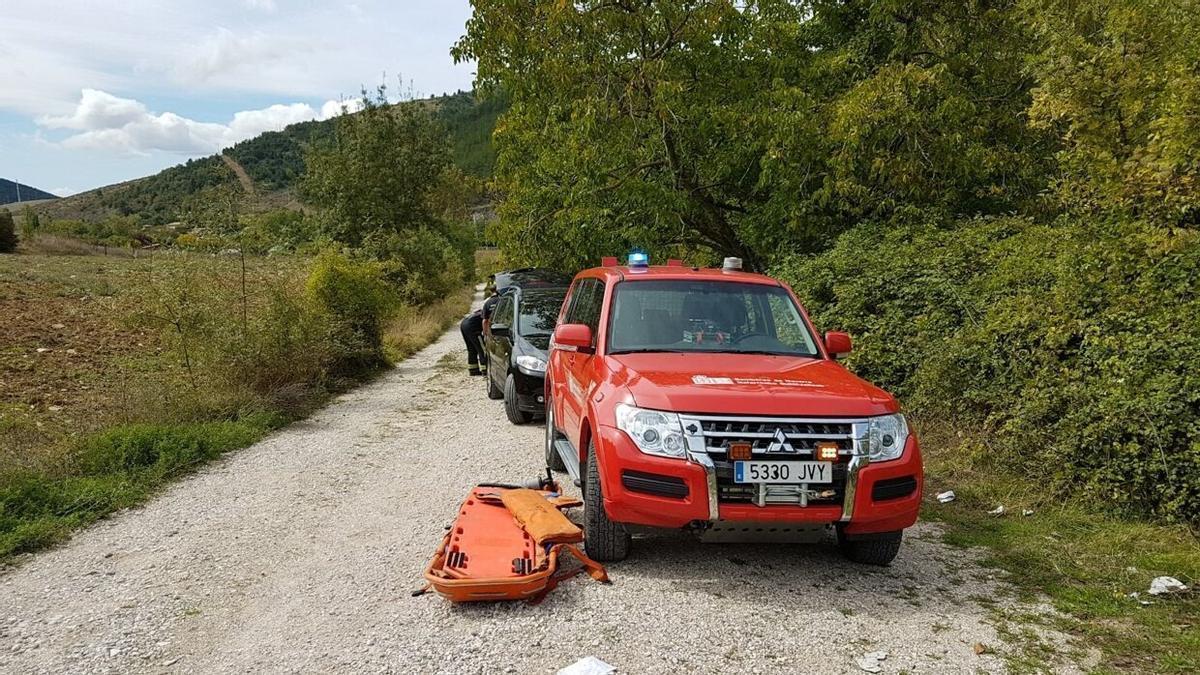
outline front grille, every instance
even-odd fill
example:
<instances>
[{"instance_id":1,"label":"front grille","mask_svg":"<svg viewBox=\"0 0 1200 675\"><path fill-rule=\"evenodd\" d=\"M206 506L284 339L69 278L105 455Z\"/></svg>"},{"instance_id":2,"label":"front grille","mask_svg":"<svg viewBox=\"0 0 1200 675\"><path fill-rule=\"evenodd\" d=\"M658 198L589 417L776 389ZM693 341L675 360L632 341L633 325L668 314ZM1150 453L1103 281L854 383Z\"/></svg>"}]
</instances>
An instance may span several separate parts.
<instances>
[{"instance_id":1,"label":"front grille","mask_svg":"<svg viewBox=\"0 0 1200 675\"><path fill-rule=\"evenodd\" d=\"M849 461L855 450L854 425L858 420L809 418L738 417L687 415L683 418L684 430L693 436L702 436L706 451L715 468L718 501L722 503L792 504L821 505L842 505L845 497ZM801 498L802 486L785 485L761 487L754 484L735 483L733 463L727 456L731 443L749 443L754 460L784 461L812 460L818 443L834 443L839 450L839 461L833 466L833 483L808 485L806 494ZM786 445L780 443L781 435Z\"/></svg>"}]
</instances>

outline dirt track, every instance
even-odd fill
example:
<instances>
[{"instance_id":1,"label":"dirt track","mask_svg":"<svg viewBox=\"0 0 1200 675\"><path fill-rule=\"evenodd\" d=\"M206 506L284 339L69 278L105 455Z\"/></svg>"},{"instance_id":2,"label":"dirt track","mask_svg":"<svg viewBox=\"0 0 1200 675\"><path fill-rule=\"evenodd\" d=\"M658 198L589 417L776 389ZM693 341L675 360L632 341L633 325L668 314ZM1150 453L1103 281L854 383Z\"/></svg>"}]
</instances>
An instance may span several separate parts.
<instances>
[{"instance_id":1,"label":"dirt track","mask_svg":"<svg viewBox=\"0 0 1200 675\"><path fill-rule=\"evenodd\" d=\"M967 553L943 546L931 526L916 527L894 565L880 570L844 563L828 543L806 546L704 546L675 533L637 540L631 560L610 566L611 587L580 577L561 586L539 607L516 604L453 607L434 595L412 598L424 565L470 484L484 480L525 481L541 470L541 428L509 426L498 402L486 400L481 382L446 366L445 354L461 359L460 337L453 331L378 381L346 395L319 413L176 484L144 508L120 514L79 534L66 546L37 555L0 577L0 672L312 672L316 671L550 673L588 654L597 656L627 672L860 672L854 660L873 650L887 651L882 672L1003 671L1006 664L996 653L975 654L976 642L1001 652L1008 649L990 622L986 600L1011 605L1006 588Z\"/></svg>"}]
</instances>

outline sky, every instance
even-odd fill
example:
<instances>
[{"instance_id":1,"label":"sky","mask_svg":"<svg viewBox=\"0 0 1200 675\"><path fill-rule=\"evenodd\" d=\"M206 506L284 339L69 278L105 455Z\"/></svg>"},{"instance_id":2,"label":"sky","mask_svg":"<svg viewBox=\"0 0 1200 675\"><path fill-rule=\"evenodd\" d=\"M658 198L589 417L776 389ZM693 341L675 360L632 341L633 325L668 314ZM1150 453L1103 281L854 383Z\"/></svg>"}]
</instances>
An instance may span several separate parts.
<instances>
[{"instance_id":1,"label":"sky","mask_svg":"<svg viewBox=\"0 0 1200 675\"><path fill-rule=\"evenodd\" d=\"M468 0L119 0L0 0L0 176L62 196L150 174L192 158L210 155L241 140L297 122L334 116L365 87L386 83L393 95L429 96L472 88L474 64L455 64L448 50L461 35L471 11Z\"/></svg>"}]
</instances>

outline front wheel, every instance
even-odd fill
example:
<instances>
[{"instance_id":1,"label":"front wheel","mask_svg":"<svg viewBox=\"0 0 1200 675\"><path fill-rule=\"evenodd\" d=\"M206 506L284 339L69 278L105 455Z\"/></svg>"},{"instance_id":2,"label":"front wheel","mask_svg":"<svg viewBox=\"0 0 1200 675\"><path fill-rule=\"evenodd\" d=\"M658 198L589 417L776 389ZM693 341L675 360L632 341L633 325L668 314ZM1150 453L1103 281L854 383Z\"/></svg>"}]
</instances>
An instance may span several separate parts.
<instances>
[{"instance_id":1,"label":"front wheel","mask_svg":"<svg viewBox=\"0 0 1200 675\"><path fill-rule=\"evenodd\" d=\"M845 534L839 528L838 535L838 542L839 548L845 557L855 563L882 566L888 566L897 555L901 547L903 531L897 531L873 535L869 538L852 540L846 538Z\"/></svg>"},{"instance_id":2,"label":"front wheel","mask_svg":"<svg viewBox=\"0 0 1200 675\"><path fill-rule=\"evenodd\" d=\"M598 466L595 456L595 447L593 442L589 442L584 495L584 545L587 555L597 561L619 561L628 557L631 541L631 537L622 525L609 520L603 505L603 498Z\"/></svg>"},{"instance_id":3,"label":"front wheel","mask_svg":"<svg viewBox=\"0 0 1200 675\"><path fill-rule=\"evenodd\" d=\"M515 377L510 373L507 377L503 394L506 415L511 423L519 425L530 423L533 414L520 410L518 403L518 395L515 383Z\"/></svg>"}]
</instances>

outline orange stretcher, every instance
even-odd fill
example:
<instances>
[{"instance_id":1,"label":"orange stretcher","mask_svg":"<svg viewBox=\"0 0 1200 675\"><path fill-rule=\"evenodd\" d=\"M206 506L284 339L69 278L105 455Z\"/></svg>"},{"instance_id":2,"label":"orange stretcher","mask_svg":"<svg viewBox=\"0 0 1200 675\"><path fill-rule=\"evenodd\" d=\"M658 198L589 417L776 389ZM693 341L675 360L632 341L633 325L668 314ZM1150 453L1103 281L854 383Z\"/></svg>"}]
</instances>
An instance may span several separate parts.
<instances>
[{"instance_id":1,"label":"orange stretcher","mask_svg":"<svg viewBox=\"0 0 1200 675\"><path fill-rule=\"evenodd\" d=\"M460 508L458 515L425 571L429 586L452 602L519 600L539 601L560 582L584 571L598 581L609 583L604 567L587 557L577 546L583 539L583 531L568 519L560 510L580 505L580 501L562 496L555 485L539 490L516 487L482 485L474 487ZM565 571L558 569L562 555L574 556L582 565Z\"/></svg>"}]
</instances>

